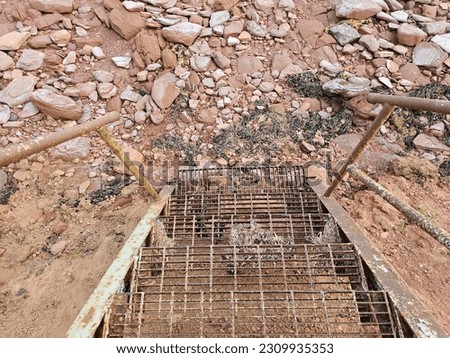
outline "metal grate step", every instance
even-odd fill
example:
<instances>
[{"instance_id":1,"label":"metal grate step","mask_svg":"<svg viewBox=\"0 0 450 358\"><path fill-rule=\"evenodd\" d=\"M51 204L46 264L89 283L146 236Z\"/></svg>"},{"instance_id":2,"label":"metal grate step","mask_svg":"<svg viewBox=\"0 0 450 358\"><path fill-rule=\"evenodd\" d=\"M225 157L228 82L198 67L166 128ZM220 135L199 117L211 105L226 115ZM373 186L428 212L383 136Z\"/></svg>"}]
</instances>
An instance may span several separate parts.
<instances>
[{"instance_id":1,"label":"metal grate step","mask_svg":"<svg viewBox=\"0 0 450 358\"><path fill-rule=\"evenodd\" d=\"M385 292L335 291L308 292L304 291L279 291L183 292L173 291L161 293L116 294L107 319L106 331L102 334L108 337L231 337L394 337L398 336Z\"/></svg>"},{"instance_id":2,"label":"metal grate step","mask_svg":"<svg viewBox=\"0 0 450 358\"><path fill-rule=\"evenodd\" d=\"M168 248L142 248L133 276L132 292L178 292L201 291L222 292L237 291L310 290L341 291L362 288L364 278L359 260L351 244L330 244L328 245L304 245L280 246L258 245L245 247L227 246L191 246Z\"/></svg>"},{"instance_id":3,"label":"metal grate step","mask_svg":"<svg viewBox=\"0 0 450 358\"><path fill-rule=\"evenodd\" d=\"M280 192L298 192L299 190L310 191L312 190L307 186L305 178L304 168L300 166L293 166L291 167L246 167L224 168L212 168L206 169L192 168L180 169L177 173L177 181L178 185L176 194L213 192L214 193L248 193L263 192L270 190Z\"/></svg>"},{"instance_id":4,"label":"metal grate step","mask_svg":"<svg viewBox=\"0 0 450 358\"><path fill-rule=\"evenodd\" d=\"M287 215L281 214L274 215L260 214L249 215L241 214L239 215L203 216L202 215L190 216L169 216L160 218L164 225L167 237L177 245L206 245L217 244L226 245L230 243L230 232L239 225L250 225L250 223L255 223L262 229L299 244L311 242L311 240L320 236L324 231L326 226L330 221L330 216L326 214ZM337 236L335 240L340 241Z\"/></svg>"},{"instance_id":5,"label":"metal grate step","mask_svg":"<svg viewBox=\"0 0 450 358\"><path fill-rule=\"evenodd\" d=\"M199 193L172 196L170 203L170 211L171 215L227 215L250 214L268 213L273 214L297 214L322 213L322 209L319 198L313 193L297 191L289 193L283 192L270 192L261 193L241 193L237 194Z\"/></svg>"}]
</instances>

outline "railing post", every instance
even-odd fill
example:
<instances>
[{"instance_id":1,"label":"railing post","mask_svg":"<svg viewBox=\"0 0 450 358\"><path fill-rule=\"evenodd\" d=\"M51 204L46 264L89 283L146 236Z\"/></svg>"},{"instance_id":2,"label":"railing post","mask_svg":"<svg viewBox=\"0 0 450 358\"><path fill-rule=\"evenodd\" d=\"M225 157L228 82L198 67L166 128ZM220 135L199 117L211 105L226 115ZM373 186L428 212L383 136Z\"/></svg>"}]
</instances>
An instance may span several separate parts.
<instances>
[{"instance_id":1,"label":"railing post","mask_svg":"<svg viewBox=\"0 0 450 358\"><path fill-rule=\"evenodd\" d=\"M381 126L385 123L392 113L395 107L389 104L385 104L380 112L364 136L357 145L352 152L346 161L339 170L334 178L332 183L325 193L324 197L329 197L334 191L337 187L342 181L348 167L356 162L356 161L361 155L365 149L378 132Z\"/></svg>"},{"instance_id":2,"label":"railing post","mask_svg":"<svg viewBox=\"0 0 450 358\"><path fill-rule=\"evenodd\" d=\"M111 134L106 128L100 128L96 131L100 136L111 149L124 164L127 168L138 181L146 190L155 201L159 201L160 197L156 191L147 179L140 173L138 168L136 167Z\"/></svg>"}]
</instances>

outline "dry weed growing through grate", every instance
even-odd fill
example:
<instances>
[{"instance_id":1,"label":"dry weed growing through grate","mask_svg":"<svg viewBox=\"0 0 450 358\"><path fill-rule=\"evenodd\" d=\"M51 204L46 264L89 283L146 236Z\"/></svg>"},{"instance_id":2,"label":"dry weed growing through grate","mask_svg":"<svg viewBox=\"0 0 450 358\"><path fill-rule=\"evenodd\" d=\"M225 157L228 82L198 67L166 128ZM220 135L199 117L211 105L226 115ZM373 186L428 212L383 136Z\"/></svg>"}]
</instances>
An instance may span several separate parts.
<instances>
[{"instance_id":1,"label":"dry weed growing through grate","mask_svg":"<svg viewBox=\"0 0 450 358\"><path fill-rule=\"evenodd\" d=\"M342 242L340 236L339 229L335 221L332 217L329 217L324 227L324 231L317 234L313 236L306 236L305 239L310 242L314 244L324 244L337 243Z\"/></svg>"},{"instance_id":2,"label":"dry weed growing through grate","mask_svg":"<svg viewBox=\"0 0 450 358\"><path fill-rule=\"evenodd\" d=\"M223 259L229 262L231 268L230 273L234 274L234 268L238 269L244 267L257 267L261 265L261 261L277 261L282 259L282 253L291 251L294 244L293 238L286 238L278 235L270 230L266 230L253 220L246 224L238 224L231 227L229 238L230 245L233 245L234 249L231 249L227 255L223 255ZM235 258L238 258L238 262L233 262Z\"/></svg>"}]
</instances>

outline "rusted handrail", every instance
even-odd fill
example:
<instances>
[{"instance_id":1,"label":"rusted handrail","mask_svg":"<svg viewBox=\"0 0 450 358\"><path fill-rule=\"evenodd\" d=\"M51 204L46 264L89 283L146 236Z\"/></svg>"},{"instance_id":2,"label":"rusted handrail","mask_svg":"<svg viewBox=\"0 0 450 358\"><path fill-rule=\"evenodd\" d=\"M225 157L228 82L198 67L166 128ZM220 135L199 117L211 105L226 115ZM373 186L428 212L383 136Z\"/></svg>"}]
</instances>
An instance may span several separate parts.
<instances>
[{"instance_id":1,"label":"rusted handrail","mask_svg":"<svg viewBox=\"0 0 450 358\"><path fill-rule=\"evenodd\" d=\"M406 203L405 203L392 194L388 190L371 178L365 173L359 169L353 166L349 166L348 171L353 177L361 181L404 215L409 219L415 223L434 238L440 243L450 250L450 234L443 230L435 226L425 218L422 214Z\"/></svg>"},{"instance_id":2,"label":"rusted handrail","mask_svg":"<svg viewBox=\"0 0 450 358\"><path fill-rule=\"evenodd\" d=\"M450 101L442 100L438 100L422 98L401 96L386 95L380 94L371 93L367 95L367 102L372 103L387 104L400 107L412 109L446 114L450 114Z\"/></svg>"},{"instance_id":3,"label":"rusted handrail","mask_svg":"<svg viewBox=\"0 0 450 358\"><path fill-rule=\"evenodd\" d=\"M81 136L96 130L99 135L124 164L131 173L146 190L155 201L159 201L160 197L148 180L140 173L138 168L132 163L128 156L105 127L106 125L120 120L120 114L117 112L112 112L102 117L71 128L66 129L50 134L42 135L23 143L9 145L0 152L0 168L39 152L80 136Z\"/></svg>"},{"instance_id":4,"label":"rusted handrail","mask_svg":"<svg viewBox=\"0 0 450 358\"><path fill-rule=\"evenodd\" d=\"M0 153L0 167L2 167L25 158L30 155L37 153L67 141L94 131L104 126L119 120L121 115L117 112L111 112L102 117L71 128L65 129L54 133L42 135L23 143L13 144L2 149Z\"/></svg>"},{"instance_id":5,"label":"rusted handrail","mask_svg":"<svg viewBox=\"0 0 450 358\"><path fill-rule=\"evenodd\" d=\"M392 113L395 107L389 104L385 104L380 112L364 136L352 152L346 161L339 170L336 175L332 183L325 193L324 197L328 198L334 191L342 181L344 176L347 171L348 167L356 162L370 142L375 136L378 132L380 128L387 120Z\"/></svg>"},{"instance_id":6,"label":"rusted handrail","mask_svg":"<svg viewBox=\"0 0 450 358\"><path fill-rule=\"evenodd\" d=\"M450 114L450 101L437 100L421 98L373 94L367 96L368 102L383 104L383 108L374 121L364 136L356 146L346 161L338 171L332 183L323 195L324 198L328 198L342 181L347 172L364 183L420 227L448 249L450 250L450 235L446 232L434 226L422 215L413 208L391 194L383 187L360 170L352 166L361 155L370 142L378 132L380 128L386 121L392 113L396 106L400 106L412 109L436 112L446 114Z\"/></svg>"}]
</instances>

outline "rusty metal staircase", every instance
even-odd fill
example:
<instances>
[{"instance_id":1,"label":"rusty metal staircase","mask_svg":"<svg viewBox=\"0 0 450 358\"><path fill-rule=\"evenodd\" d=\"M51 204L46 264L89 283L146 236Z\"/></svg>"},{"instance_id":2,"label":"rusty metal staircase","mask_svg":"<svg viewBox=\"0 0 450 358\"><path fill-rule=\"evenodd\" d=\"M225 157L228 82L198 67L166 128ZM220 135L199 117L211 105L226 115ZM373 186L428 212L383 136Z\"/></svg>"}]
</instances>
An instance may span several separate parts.
<instances>
[{"instance_id":1,"label":"rusty metal staircase","mask_svg":"<svg viewBox=\"0 0 450 358\"><path fill-rule=\"evenodd\" d=\"M98 335L105 337L398 337L404 335L397 315L384 291L375 289L367 279L361 260L353 245L349 243L306 180L303 167L294 167L187 169L178 171L177 187L164 214L155 225L147 243L140 250L122 292L113 296Z\"/></svg>"}]
</instances>

